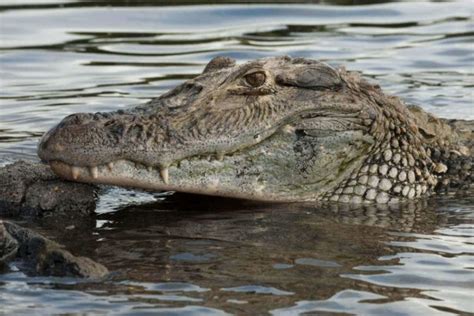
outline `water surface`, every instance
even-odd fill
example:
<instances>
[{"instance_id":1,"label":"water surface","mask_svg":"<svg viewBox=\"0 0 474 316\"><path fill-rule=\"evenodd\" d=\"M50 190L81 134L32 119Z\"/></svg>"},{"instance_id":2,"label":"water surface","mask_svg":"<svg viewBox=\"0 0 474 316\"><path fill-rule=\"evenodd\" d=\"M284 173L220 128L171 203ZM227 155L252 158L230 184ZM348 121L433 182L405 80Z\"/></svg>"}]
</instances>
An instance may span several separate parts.
<instances>
[{"instance_id":1,"label":"water surface","mask_svg":"<svg viewBox=\"0 0 474 316\"><path fill-rule=\"evenodd\" d=\"M58 278L28 277L16 271L0 276L0 314L165 314L213 315L232 314L260 314L293 315L298 313L380 315L448 315L473 312L474 268L474 210L472 198L443 197L396 207L363 207L351 209L341 207L293 204L261 205L246 202L186 195L150 194L109 188L101 199L95 216L80 222L59 224L51 219L24 223L65 244L74 254L88 256L107 266L113 273L107 280L93 281ZM74 112L114 110L142 103L199 74L210 59L219 55L231 56L241 62L255 58L285 54L320 59L333 65L363 72L369 79L379 82L383 89L442 117L474 119L473 104L474 65L473 40L474 29L473 6L469 1L432 3L426 2L384 3L373 5L341 5L351 1L336 1L317 4L211 4L203 2L105 1L34 1L4 0L0 5L0 164L16 159L36 159L35 148L40 136L63 117Z\"/></svg>"}]
</instances>

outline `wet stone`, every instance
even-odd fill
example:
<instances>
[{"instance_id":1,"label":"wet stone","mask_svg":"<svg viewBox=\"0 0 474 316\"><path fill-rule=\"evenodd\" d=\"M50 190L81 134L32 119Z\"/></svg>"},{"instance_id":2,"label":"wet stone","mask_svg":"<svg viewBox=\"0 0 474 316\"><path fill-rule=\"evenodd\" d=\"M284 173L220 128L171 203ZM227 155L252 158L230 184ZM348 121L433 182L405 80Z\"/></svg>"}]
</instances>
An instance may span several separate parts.
<instances>
[{"instance_id":1,"label":"wet stone","mask_svg":"<svg viewBox=\"0 0 474 316\"><path fill-rule=\"evenodd\" d=\"M0 246L8 245L7 249L0 249L0 266L12 260L21 263L16 265L18 269L28 275L45 276L69 277L102 278L108 274L107 268L87 257L75 256L65 249L63 245L59 244L32 230L20 226L14 223L6 221L0 221ZM6 254L2 251L7 250Z\"/></svg>"},{"instance_id":2,"label":"wet stone","mask_svg":"<svg viewBox=\"0 0 474 316\"><path fill-rule=\"evenodd\" d=\"M410 188L409 192L408 193L408 198L413 198L415 195L415 190L414 188Z\"/></svg>"},{"instance_id":3,"label":"wet stone","mask_svg":"<svg viewBox=\"0 0 474 316\"><path fill-rule=\"evenodd\" d=\"M49 166L39 163L20 161L0 168L0 215L28 216L36 216L41 217L47 214L52 215L65 215L78 218L83 216L88 217L95 210L97 188L91 185L79 183L73 183L59 179L51 170Z\"/></svg>"}]
</instances>

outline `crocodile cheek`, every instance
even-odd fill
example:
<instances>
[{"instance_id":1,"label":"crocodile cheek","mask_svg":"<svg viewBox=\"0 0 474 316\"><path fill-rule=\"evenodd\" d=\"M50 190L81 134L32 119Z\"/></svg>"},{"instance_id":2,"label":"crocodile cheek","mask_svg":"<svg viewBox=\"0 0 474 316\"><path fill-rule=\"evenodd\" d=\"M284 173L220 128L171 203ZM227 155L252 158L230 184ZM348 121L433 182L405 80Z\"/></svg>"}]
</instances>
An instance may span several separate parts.
<instances>
[{"instance_id":1,"label":"crocodile cheek","mask_svg":"<svg viewBox=\"0 0 474 316\"><path fill-rule=\"evenodd\" d=\"M297 167L296 169L301 176L298 182L319 183L322 190L330 190L331 183L340 181L341 178L345 178L348 174L362 163L362 160L370 150L373 143L373 138L364 134L360 131L348 131L342 132L328 131L324 132L300 135L295 143L294 149L297 157L296 161Z\"/></svg>"}]
</instances>

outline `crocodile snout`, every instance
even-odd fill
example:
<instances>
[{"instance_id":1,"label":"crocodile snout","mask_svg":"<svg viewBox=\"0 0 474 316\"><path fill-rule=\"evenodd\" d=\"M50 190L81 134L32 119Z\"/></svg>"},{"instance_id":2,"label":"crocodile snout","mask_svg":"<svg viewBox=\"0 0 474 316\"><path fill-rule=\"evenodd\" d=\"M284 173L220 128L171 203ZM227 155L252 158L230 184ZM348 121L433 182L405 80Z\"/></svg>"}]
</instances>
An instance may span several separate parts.
<instances>
[{"instance_id":1,"label":"crocodile snout","mask_svg":"<svg viewBox=\"0 0 474 316\"><path fill-rule=\"evenodd\" d=\"M40 141L38 148L38 154L41 159L46 162L55 161L59 161L87 166L96 164L98 160L103 160L97 153L99 145L104 145L105 139L101 127L101 123L93 114L83 113L77 113L64 118L60 123L45 134Z\"/></svg>"}]
</instances>

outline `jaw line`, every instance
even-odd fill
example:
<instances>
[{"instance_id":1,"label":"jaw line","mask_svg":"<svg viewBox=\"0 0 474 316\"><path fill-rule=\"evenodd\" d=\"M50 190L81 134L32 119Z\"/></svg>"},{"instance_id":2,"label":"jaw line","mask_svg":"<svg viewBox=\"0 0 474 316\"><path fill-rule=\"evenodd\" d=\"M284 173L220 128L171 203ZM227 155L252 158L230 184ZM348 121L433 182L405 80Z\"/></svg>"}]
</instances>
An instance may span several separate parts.
<instances>
[{"instance_id":1,"label":"jaw line","mask_svg":"<svg viewBox=\"0 0 474 316\"><path fill-rule=\"evenodd\" d=\"M118 160L113 163L113 167L108 164L100 165L92 168L72 166L66 163L57 160L49 162L51 169L60 177L70 181L87 183L111 185L155 191L172 191L243 199L270 202L280 201L281 202L291 202L287 200L283 200L276 195L267 193L263 194L257 186L252 192L248 192L227 189L220 186L220 181L216 176L200 177L196 180L189 181L185 178L178 176L180 167L172 165L169 169L170 176L168 184L164 182L159 169L152 168L127 160ZM214 161L200 160L200 163L214 165L223 164L223 162L215 160Z\"/></svg>"}]
</instances>

